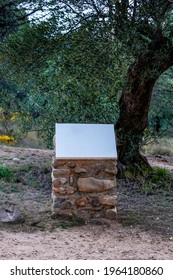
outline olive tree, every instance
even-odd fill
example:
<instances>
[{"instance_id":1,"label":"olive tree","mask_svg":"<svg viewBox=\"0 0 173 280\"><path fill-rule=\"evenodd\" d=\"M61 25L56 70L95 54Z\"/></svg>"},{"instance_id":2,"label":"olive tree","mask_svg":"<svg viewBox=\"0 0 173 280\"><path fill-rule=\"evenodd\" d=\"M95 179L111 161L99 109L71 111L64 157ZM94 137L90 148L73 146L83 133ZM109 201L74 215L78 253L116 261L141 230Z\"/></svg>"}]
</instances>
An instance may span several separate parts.
<instances>
[{"instance_id":1,"label":"olive tree","mask_svg":"<svg viewBox=\"0 0 173 280\"><path fill-rule=\"evenodd\" d=\"M44 51L41 47L42 54L48 54L53 48L56 49L56 38L63 38L79 30L83 27L94 34L94 39L101 38L104 40L108 40L115 43L115 45L120 44L122 51L129 60L129 64L119 104L119 108L120 112L119 117L115 125L118 143L118 153L119 161L125 165L136 164L148 164L146 159L140 153L140 144L144 135L144 131L148 125L148 116L151 99L154 86L157 80L163 72L173 65L173 55L172 36L173 32L172 28L173 24L173 1L169 0L108 0L104 1L100 0L69 0L55 1L51 0L43 1L33 1L33 7L42 8L42 15L46 15L45 21L49 24L50 29L45 38L51 38L51 47L48 46ZM83 44L87 46L87 40L83 40ZM118 57L119 53L114 54ZM33 8L31 3L30 9ZM39 25L39 21L35 24Z\"/></svg>"}]
</instances>

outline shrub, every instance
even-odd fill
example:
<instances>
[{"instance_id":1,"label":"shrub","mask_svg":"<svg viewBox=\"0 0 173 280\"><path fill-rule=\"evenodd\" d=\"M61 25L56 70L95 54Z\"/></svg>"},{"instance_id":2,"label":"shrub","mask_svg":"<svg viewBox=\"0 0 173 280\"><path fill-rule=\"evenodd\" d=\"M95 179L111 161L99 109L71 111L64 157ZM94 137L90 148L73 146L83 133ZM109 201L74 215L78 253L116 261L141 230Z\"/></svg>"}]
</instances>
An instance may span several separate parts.
<instances>
[{"instance_id":1,"label":"shrub","mask_svg":"<svg viewBox=\"0 0 173 280\"><path fill-rule=\"evenodd\" d=\"M0 135L0 143L3 142L9 144L9 143L13 143L14 142L14 138L7 135Z\"/></svg>"},{"instance_id":2,"label":"shrub","mask_svg":"<svg viewBox=\"0 0 173 280\"><path fill-rule=\"evenodd\" d=\"M8 168L0 166L0 180L2 178L7 180L10 179L11 175L11 172Z\"/></svg>"}]
</instances>

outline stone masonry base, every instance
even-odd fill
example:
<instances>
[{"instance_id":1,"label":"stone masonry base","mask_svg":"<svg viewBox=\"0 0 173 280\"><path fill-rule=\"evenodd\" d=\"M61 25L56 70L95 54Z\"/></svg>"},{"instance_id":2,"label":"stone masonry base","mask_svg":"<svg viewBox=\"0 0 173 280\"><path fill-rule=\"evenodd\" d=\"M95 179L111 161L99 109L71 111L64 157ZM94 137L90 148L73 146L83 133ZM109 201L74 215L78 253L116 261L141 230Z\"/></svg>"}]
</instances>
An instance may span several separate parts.
<instances>
[{"instance_id":1,"label":"stone masonry base","mask_svg":"<svg viewBox=\"0 0 173 280\"><path fill-rule=\"evenodd\" d=\"M115 159L68 159L61 159L53 158L52 169L52 198L53 202L52 207L52 215L54 218L59 217L69 218L68 217L80 218L86 221L96 218L106 218L115 220L117 215L116 206L116 174L117 172Z\"/></svg>"}]
</instances>

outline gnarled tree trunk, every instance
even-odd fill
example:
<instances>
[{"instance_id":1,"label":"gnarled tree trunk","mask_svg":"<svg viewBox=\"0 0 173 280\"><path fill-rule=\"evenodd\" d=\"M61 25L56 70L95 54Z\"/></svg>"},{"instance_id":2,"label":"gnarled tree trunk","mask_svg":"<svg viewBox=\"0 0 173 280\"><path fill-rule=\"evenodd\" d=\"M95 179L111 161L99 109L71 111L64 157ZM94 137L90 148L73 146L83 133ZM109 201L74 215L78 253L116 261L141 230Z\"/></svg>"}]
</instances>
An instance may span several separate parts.
<instances>
[{"instance_id":1,"label":"gnarled tree trunk","mask_svg":"<svg viewBox=\"0 0 173 280\"><path fill-rule=\"evenodd\" d=\"M167 69L173 64L173 51L172 46L169 46L167 40L164 38L157 44L153 47L135 63L131 65L128 71L128 78L127 83L124 89L119 103L120 109L120 115L117 123L116 124L116 129L118 148L118 157L121 164L128 165L134 165L132 164L144 165L142 164L148 165L146 158L141 155L139 150L144 131L147 127L148 123L148 115L151 98L154 85L159 76Z\"/></svg>"}]
</instances>

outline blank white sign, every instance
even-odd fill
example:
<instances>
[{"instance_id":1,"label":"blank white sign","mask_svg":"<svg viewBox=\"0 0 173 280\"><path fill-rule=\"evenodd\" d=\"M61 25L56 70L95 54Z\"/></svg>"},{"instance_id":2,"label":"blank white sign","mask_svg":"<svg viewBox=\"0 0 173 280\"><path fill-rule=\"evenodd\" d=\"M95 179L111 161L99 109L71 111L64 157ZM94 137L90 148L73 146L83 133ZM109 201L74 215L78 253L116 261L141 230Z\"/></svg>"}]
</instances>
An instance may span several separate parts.
<instances>
[{"instance_id":1,"label":"blank white sign","mask_svg":"<svg viewBox=\"0 0 173 280\"><path fill-rule=\"evenodd\" d=\"M116 142L115 141L114 124L59 124L59 122L56 126L56 158L86 158L90 159L93 158L117 158Z\"/></svg>"}]
</instances>

